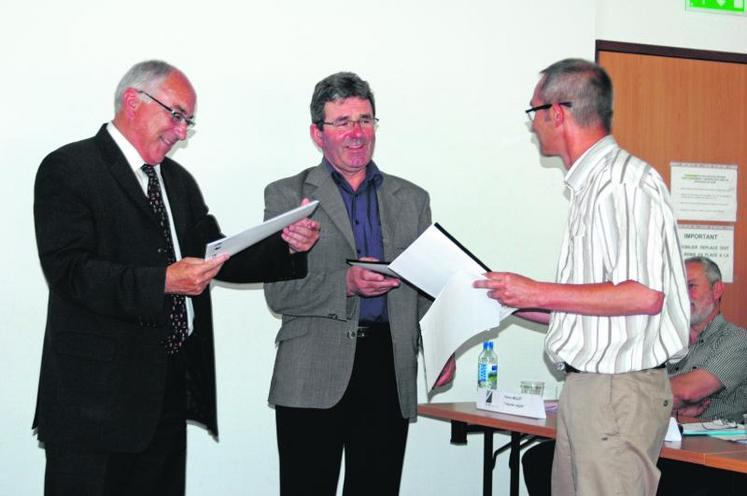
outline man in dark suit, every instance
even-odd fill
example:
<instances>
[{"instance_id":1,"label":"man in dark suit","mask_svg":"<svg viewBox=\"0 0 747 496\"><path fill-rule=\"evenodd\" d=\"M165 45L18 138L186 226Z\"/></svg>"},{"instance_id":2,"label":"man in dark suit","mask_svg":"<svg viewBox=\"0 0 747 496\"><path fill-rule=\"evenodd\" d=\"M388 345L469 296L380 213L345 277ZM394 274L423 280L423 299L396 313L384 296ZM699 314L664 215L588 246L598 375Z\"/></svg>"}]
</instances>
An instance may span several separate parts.
<instances>
[{"instance_id":1,"label":"man in dark suit","mask_svg":"<svg viewBox=\"0 0 747 496\"><path fill-rule=\"evenodd\" d=\"M309 274L302 280L265 284L265 295L271 309L282 316L282 325L276 339L278 347L269 400L275 406L280 464L280 491L282 495L335 495L343 450L345 455L344 495L393 495L398 493L409 420L416 416L416 382L419 339L418 321L427 308L428 301L400 280L346 264L346 259L393 260L431 224L428 192L406 180L380 171L372 159L377 121L373 95L367 82L354 74L345 72L330 75L316 85L311 104L310 137L323 153L321 164L271 184L265 189L266 217L273 216L304 198L320 199L320 206L313 216L324 228L318 247L308 256Z\"/></svg>"},{"instance_id":2,"label":"man in dark suit","mask_svg":"<svg viewBox=\"0 0 747 496\"><path fill-rule=\"evenodd\" d=\"M160 60L136 64L122 79L115 93L115 117L92 138L61 147L44 158L36 176L34 214L40 262L50 289L35 421L47 455L45 495L180 495L184 493L186 446L186 419L197 420L217 437L213 338L209 283L215 277L232 282L258 282L303 277L306 272L305 252L318 240L318 223L304 219L235 256L202 260L206 243L222 237L216 220L210 215L195 180L182 166L165 156L175 144L186 137L193 122L197 96L185 74Z\"/></svg>"}]
</instances>

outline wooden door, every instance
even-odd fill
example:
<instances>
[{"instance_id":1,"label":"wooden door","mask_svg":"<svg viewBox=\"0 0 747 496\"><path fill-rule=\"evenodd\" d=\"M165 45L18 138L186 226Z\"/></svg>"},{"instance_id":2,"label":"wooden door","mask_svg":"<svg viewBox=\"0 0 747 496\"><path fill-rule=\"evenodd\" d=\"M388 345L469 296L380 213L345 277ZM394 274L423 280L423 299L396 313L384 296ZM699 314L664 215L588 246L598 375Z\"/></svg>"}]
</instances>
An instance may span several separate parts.
<instances>
[{"instance_id":1,"label":"wooden door","mask_svg":"<svg viewBox=\"0 0 747 496\"><path fill-rule=\"evenodd\" d=\"M687 162L733 164L738 166L737 220L734 224L734 282L728 285L721 309L727 319L747 328L747 210L744 205L747 189L747 55L718 52L711 52L602 41L597 41L597 62L607 70L613 82L614 92L613 134L622 147L652 164L670 185L670 162ZM731 225L733 223L682 221L683 224Z\"/></svg>"}]
</instances>

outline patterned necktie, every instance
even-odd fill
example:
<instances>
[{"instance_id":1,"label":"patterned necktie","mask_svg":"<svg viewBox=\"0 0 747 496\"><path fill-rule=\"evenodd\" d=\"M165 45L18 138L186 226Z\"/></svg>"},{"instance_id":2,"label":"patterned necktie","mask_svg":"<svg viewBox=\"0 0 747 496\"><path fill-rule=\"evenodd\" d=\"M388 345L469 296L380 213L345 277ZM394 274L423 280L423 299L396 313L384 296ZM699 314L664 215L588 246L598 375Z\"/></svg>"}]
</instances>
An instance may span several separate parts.
<instances>
[{"instance_id":1,"label":"patterned necktie","mask_svg":"<svg viewBox=\"0 0 747 496\"><path fill-rule=\"evenodd\" d=\"M170 265L176 261L168 214L161 194L160 181L152 165L144 164L141 168L148 177L147 194L147 202L158 218L164 240L167 246ZM172 333L162 342L167 352L172 355L179 352L187 337L188 331L185 295L169 294L170 306L169 317Z\"/></svg>"}]
</instances>

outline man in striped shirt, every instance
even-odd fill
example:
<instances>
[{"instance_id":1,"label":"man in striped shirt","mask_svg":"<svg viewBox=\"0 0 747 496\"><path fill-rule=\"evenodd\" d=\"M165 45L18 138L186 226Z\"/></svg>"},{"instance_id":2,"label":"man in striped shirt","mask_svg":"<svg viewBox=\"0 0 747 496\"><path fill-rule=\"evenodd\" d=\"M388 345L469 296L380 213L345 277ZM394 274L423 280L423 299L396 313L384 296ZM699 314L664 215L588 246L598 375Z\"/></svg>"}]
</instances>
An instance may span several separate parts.
<instances>
[{"instance_id":1,"label":"man in striped shirt","mask_svg":"<svg viewBox=\"0 0 747 496\"><path fill-rule=\"evenodd\" d=\"M685 260L691 310L690 343L687 354L681 361L667 366L674 399L673 415L693 417L707 422L718 418L741 422L747 407L747 331L725 320L720 311L720 303L725 290L719 267L707 257L692 257ZM722 496L742 494L747 483L747 476L689 463L660 458L658 466L662 473L657 494L661 496L702 496L710 494ZM553 459L554 441L547 441L530 448L522 458L525 482L529 496L550 496L550 468Z\"/></svg>"},{"instance_id":2,"label":"man in striped shirt","mask_svg":"<svg viewBox=\"0 0 747 496\"><path fill-rule=\"evenodd\" d=\"M492 272L474 286L489 289L488 296L520 310L515 314L532 321L550 324L544 347L550 358L568 373L560 400L552 478L554 495L655 495L659 474L656 464L672 407L672 395L664 363L681 359L687 350L689 307L686 279L668 192L659 174L649 165L621 149L611 135L612 85L607 73L597 64L577 59L565 59L543 70L527 110L543 156L559 156L568 170L565 181L570 193L570 214L554 283L536 281L518 274Z\"/></svg>"}]
</instances>

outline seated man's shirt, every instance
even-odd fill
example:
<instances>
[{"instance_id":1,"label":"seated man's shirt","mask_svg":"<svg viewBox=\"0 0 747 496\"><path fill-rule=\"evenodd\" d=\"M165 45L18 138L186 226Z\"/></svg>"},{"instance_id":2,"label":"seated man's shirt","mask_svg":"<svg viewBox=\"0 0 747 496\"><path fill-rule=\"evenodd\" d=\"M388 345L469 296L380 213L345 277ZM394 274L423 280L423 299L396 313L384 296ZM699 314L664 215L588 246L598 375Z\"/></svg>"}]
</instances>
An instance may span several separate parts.
<instances>
[{"instance_id":1,"label":"seated man's shirt","mask_svg":"<svg viewBox=\"0 0 747 496\"><path fill-rule=\"evenodd\" d=\"M719 313L700 334L696 342L690 346L688 353L681 361L667 366L670 377L691 372L696 369L705 369L719 379L724 388L709 397L711 405L698 417L705 420L720 418L741 422L743 413L747 413L747 331L727 321Z\"/></svg>"}]
</instances>

